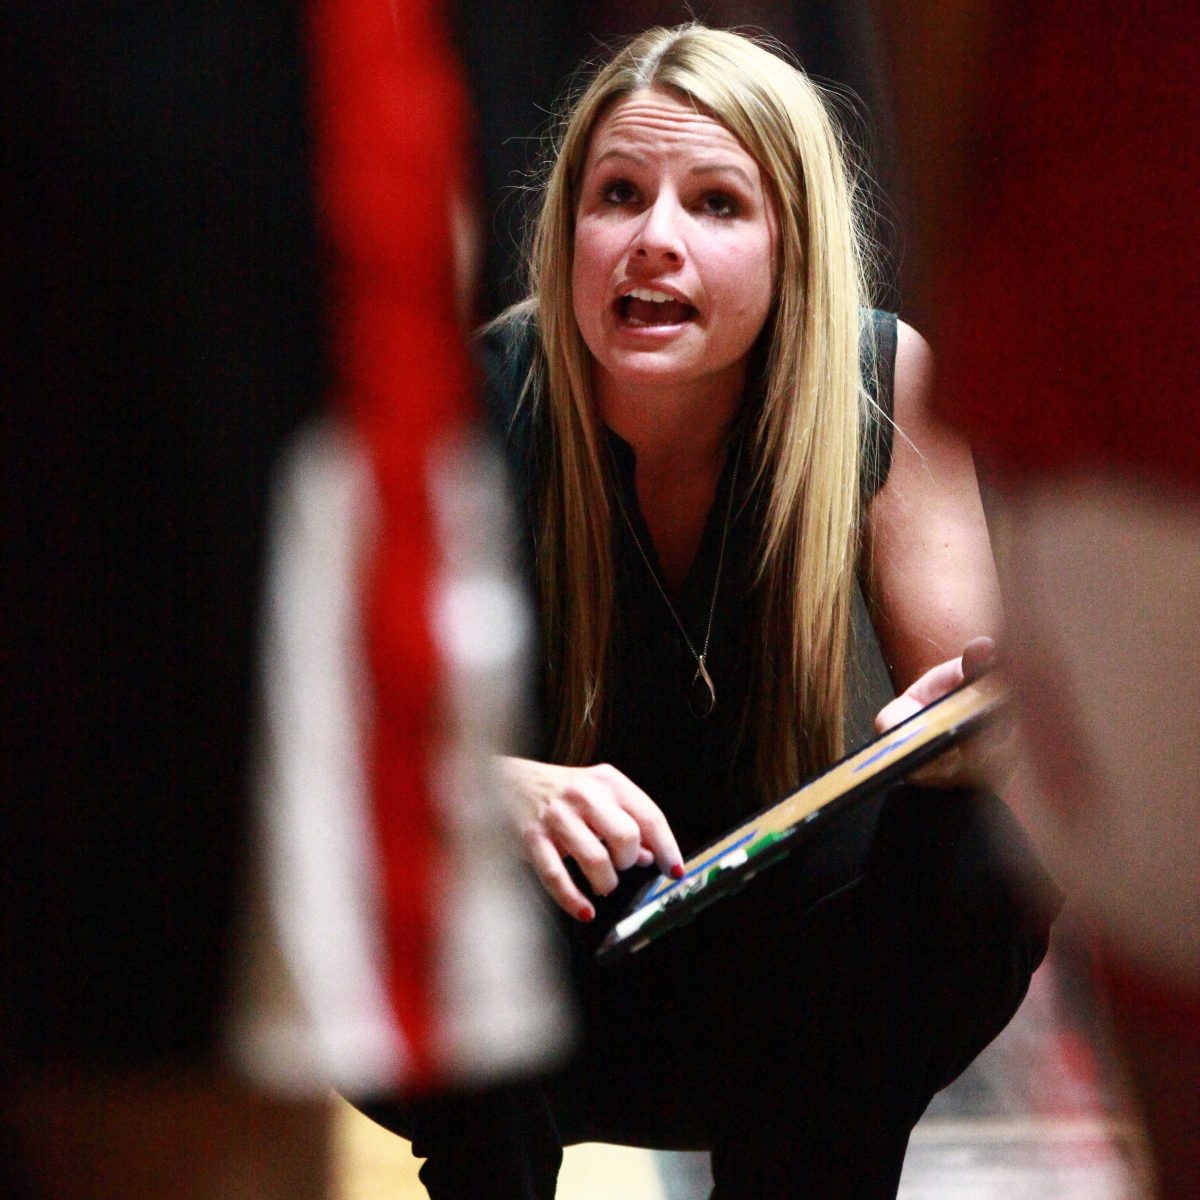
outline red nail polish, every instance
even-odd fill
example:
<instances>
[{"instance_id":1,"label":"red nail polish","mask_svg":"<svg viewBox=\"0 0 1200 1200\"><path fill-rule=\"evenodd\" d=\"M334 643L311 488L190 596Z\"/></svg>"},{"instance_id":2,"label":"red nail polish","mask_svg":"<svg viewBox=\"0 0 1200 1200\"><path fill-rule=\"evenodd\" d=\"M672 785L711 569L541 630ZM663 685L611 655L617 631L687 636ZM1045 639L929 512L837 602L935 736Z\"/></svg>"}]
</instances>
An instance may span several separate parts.
<instances>
[{"instance_id":1,"label":"red nail polish","mask_svg":"<svg viewBox=\"0 0 1200 1200\"><path fill-rule=\"evenodd\" d=\"M584 905L579 908L578 913L579 920L583 922L590 922L594 919L595 913L593 908L589 905Z\"/></svg>"},{"instance_id":2,"label":"red nail polish","mask_svg":"<svg viewBox=\"0 0 1200 1200\"><path fill-rule=\"evenodd\" d=\"M671 867L670 874L674 879L682 879L685 873L685 869L682 863L678 863Z\"/></svg>"}]
</instances>

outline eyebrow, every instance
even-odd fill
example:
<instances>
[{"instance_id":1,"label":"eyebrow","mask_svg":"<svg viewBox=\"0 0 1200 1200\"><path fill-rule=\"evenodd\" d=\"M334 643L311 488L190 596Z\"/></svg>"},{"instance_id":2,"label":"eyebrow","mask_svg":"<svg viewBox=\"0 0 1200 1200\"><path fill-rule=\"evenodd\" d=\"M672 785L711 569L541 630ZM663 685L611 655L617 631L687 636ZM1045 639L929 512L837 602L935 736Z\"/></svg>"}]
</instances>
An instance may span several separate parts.
<instances>
[{"instance_id":1,"label":"eyebrow","mask_svg":"<svg viewBox=\"0 0 1200 1200\"><path fill-rule=\"evenodd\" d=\"M732 174L738 176L750 190L754 190L754 183L746 171L735 164L717 161L697 163L691 167L688 173L692 175L700 175L714 173Z\"/></svg>"},{"instance_id":2,"label":"eyebrow","mask_svg":"<svg viewBox=\"0 0 1200 1200\"><path fill-rule=\"evenodd\" d=\"M749 190L754 191L754 184L747 172L735 164L721 161L706 161L695 164L689 169L688 174L694 176L717 173L732 174L740 178ZM612 148L600 155L592 164L593 170L611 158L630 162L640 166L646 165L647 161L644 157L620 148Z\"/></svg>"},{"instance_id":3,"label":"eyebrow","mask_svg":"<svg viewBox=\"0 0 1200 1200\"><path fill-rule=\"evenodd\" d=\"M598 167L608 159L619 159L632 162L638 165L645 165L647 160L643 157L622 149L614 148L606 151L591 163L593 168Z\"/></svg>"}]
</instances>

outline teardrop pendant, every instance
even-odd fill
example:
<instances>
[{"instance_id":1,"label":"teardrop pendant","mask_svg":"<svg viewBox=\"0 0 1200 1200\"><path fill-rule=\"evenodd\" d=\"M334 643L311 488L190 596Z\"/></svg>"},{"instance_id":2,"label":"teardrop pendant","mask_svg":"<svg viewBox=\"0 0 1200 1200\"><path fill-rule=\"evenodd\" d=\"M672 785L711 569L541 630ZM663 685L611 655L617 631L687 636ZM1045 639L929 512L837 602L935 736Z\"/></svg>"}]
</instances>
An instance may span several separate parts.
<instances>
[{"instance_id":1,"label":"teardrop pendant","mask_svg":"<svg viewBox=\"0 0 1200 1200\"><path fill-rule=\"evenodd\" d=\"M689 708L695 718L702 719L708 717L715 708L716 698L714 685L705 663L705 655L700 655L697 659L697 670L692 682L689 699Z\"/></svg>"}]
</instances>

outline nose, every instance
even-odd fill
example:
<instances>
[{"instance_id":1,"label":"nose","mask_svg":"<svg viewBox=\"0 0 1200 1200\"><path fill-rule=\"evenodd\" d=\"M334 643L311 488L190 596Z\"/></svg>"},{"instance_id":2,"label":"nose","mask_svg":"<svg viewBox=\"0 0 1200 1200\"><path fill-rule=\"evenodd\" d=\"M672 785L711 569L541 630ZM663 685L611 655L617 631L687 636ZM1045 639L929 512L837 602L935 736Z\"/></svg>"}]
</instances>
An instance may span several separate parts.
<instances>
[{"instance_id":1,"label":"nose","mask_svg":"<svg viewBox=\"0 0 1200 1200\"><path fill-rule=\"evenodd\" d=\"M684 247L681 225L683 215L677 199L664 190L646 210L632 248L632 256L634 263L645 268L656 268L663 265L678 267L684 260Z\"/></svg>"}]
</instances>

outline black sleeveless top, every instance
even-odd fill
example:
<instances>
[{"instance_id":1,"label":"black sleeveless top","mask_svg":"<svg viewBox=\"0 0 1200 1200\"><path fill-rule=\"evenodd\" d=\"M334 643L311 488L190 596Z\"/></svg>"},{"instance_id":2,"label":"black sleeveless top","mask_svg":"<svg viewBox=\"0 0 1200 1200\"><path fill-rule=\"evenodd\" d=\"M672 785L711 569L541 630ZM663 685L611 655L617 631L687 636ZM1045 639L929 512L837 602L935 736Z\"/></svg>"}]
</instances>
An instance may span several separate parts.
<instances>
[{"instance_id":1,"label":"black sleeveless top","mask_svg":"<svg viewBox=\"0 0 1200 1200\"><path fill-rule=\"evenodd\" d=\"M688 701L697 665L623 520L615 518L612 531L616 586L616 614L609 709L602 724L596 760L613 764L646 791L665 812L685 856L776 797L760 796L753 785L754 742L746 718L755 658L752 575L761 501L748 486L751 471L742 463L733 504L707 660L717 693L717 707L705 719L692 715ZM487 419L504 447L521 515L522 555L533 595L539 432L534 426L534 404L517 405L531 360L536 332L531 319L489 329L480 339ZM670 599L696 650L703 646L735 458L729 455L695 557L681 589ZM864 376L882 411L890 418L897 330L896 315L871 311L874 338L863 338ZM653 544L636 502L633 448L608 429L616 487L642 547L654 563ZM864 431L864 461L873 466L864 482L864 495L870 499L885 481L891 457L891 423L873 414ZM554 722L543 718L534 757L549 758ZM627 871L617 895L626 898L645 875ZM868 355L878 353L873 371Z\"/></svg>"}]
</instances>

